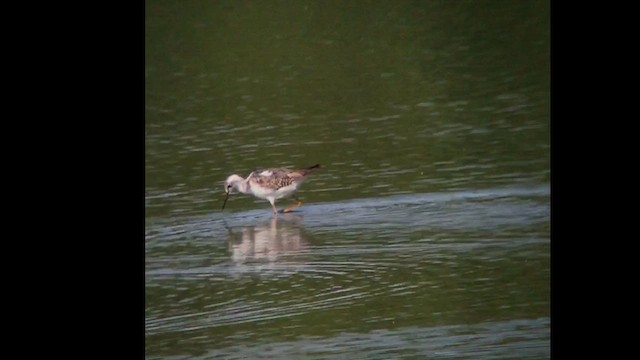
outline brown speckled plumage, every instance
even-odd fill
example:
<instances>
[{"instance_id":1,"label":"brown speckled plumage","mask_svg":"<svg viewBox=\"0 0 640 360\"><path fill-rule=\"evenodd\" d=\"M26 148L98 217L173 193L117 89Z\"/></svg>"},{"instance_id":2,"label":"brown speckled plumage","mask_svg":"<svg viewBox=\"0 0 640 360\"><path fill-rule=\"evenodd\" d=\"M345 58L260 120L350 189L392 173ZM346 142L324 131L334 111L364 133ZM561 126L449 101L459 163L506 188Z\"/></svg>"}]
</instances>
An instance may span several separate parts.
<instances>
[{"instance_id":1,"label":"brown speckled plumage","mask_svg":"<svg viewBox=\"0 0 640 360\"><path fill-rule=\"evenodd\" d=\"M290 185L294 183L303 181L305 177L315 169L319 168L318 164L308 168L294 170L283 168L259 169L256 170L247 178L254 181L260 186L276 190Z\"/></svg>"}]
</instances>

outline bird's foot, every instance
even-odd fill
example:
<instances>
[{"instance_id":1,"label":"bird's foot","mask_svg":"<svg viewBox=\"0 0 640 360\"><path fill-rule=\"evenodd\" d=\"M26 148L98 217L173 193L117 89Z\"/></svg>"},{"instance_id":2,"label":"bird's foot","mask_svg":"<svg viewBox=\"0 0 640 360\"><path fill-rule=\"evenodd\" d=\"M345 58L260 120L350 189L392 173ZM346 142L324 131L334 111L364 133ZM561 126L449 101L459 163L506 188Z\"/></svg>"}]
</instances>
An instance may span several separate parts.
<instances>
[{"instance_id":1,"label":"bird's foot","mask_svg":"<svg viewBox=\"0 0 640 360\"><path fill-rule=\"evenodd\" d=\"M281 211L284 213L288 213L291 212L295 209L301 206L302 206L303 203L299 201L296 205L293 205Z\"/></svg>"}]
</instances>

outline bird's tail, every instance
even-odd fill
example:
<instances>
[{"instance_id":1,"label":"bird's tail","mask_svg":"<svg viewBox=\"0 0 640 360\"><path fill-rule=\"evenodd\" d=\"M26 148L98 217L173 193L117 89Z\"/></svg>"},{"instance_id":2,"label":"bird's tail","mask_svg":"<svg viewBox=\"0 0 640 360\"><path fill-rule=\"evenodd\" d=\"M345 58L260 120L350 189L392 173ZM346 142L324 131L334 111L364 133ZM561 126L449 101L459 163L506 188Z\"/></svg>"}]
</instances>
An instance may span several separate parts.
<instances>
[{"instance_id":1,"label":"bird's tail","mask_svg":"<svg viewBox=\"0 0 640 360\"><path fill-rule=\"evenodd\" d=\"M302 171L303 175L307 175L307 174L312 172L320 168L320 164L315 164L315 165L305 168L300 171L301 173Z\"/></svg>"}]
</instances>

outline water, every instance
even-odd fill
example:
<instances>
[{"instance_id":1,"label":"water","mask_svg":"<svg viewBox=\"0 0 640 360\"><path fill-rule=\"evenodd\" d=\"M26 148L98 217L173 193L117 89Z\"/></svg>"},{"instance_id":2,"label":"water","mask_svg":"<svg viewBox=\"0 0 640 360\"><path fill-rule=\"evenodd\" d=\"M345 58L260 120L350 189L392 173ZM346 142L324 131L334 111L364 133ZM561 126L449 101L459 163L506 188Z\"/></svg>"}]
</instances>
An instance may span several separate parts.
<instances>
[{"instance_id":1,"label":"water","mask_svg":"<svg viewBox=\"0 0 640 360\"><path fill-rule=\"evenodd\" d=\"M545 358L550 356L550 275L549 12L547 2L454 2L376 1L180 2L146 1L146 200L146 340L146 356L151 359L204 358ZM257 167L308 166L317 163L324 167L305 183L298 196L306 203L293 213L273 217L267 201L239 195L230 198L222 214L223 180L233 172L245 176ZM294 203L283 199L278 205L284 207Z\"/></svg>"}]
</instances>

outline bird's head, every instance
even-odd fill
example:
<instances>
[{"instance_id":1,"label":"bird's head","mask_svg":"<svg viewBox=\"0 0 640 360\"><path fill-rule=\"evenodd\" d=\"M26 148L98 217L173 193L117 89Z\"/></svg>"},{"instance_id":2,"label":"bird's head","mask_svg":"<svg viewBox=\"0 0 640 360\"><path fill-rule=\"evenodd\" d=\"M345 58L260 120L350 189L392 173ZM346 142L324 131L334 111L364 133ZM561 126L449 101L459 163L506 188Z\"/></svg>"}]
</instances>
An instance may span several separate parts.
<instances>
[{"instance_id":1,"label":"bird's head","mask_svg":"<svg viewBox=\"0 0 640 360\"><path fill-rule=\"evenodd\" d=\"M232 191L237 189L238 184L242 182L244 180L243 178L235 174L230 176L225 180L224 185L224 189L227 194L234 192Z\"/></svg>"},{"instance_id":2,"label":"bird's head","mask_svg":"<svg viewBox=\"0 0 640 360\"><path fill-rule=\"evenodd\" d=\"M223 203L222 210L224 210L224 208L228 199L230 194L232 193L234 189L236 190L238 189L238 185L242 183L244 179L243 178L235 174L230 176L225 180L224 184L224 188L226 195L225 199Z\"/></svg>"}]
</instances>

